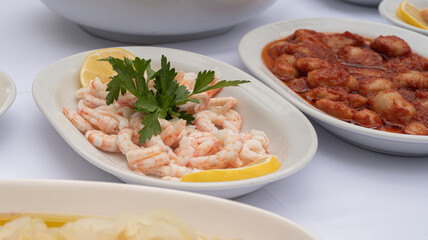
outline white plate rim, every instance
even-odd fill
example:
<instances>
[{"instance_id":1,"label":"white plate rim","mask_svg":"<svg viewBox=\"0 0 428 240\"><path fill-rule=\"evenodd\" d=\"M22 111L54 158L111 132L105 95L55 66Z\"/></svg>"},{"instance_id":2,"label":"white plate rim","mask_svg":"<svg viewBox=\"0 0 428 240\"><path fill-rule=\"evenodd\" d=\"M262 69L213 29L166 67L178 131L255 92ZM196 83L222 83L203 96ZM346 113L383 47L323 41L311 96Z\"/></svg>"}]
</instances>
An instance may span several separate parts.
<instances>
[{"instance_id":1,"label":"white plate rim","mask_svg":"<svg viewBox=\"0 0 428 240\"><path fill-rule=\"evenodd\" d=\"M155 195L155 197L171 196L171 200L175 196L180 196L179 202L185 202L189 199L195 202L202 202L208 205L213 205L230 206L244 212L254 212L256 217L258 215L263 215L267 218L276 220L274 222L279 222L283 225L287 225L300 233L311 239L317 239L313 234L302 226L294 222L289 219L272 212L250 205L232 200L215 197L203 194L183 191L172 189L160 188L148 186L117 183L106 182L86 181L77 180L49 179L0 179L0 189L5 187L14 189L18 186L21 191L22 188L31 189L44 188L59 189L62 191L78 192L86 189L93 189L95 194L106 194L113 195L119 191L124 191L131 192L135 195ZM87 203L91 205L95 203Z\"/></svg>"},{"instance_id":2,"label":"white plate rim","mask_svg":"<svg viewBox=\"0 0 428 240\"><path fill-rule=\"evenodd\" d=\"M0 72L0 80L1 90L4 90L4 92L0 92L1 94L5 94L6 96L6 100L4 104L0 106L0 116L2 115L10 108L14 101L16 97L17 92L15 84L11 77L10 77L5 73L1 71Z\"/></svg>"},{"instance_id":3,"label":"white plate rim","mask_svg":"<svg viewBox=\"0 0 428 240\"><path fill-rule=\"evenodd\" d=\"M394 5L396 4L396 8L398 8L401 1L402 0L384 0L379 4L378 9L380 15L389 21L401 27L409 29L417 32L423 34L428 35L428 30L422 29L411 25L406 23L397 17L395 12L391 13L388 9L389 6ZM427 2L427 6L428 8L428 4Z\"/></svg>"},{"instance_id":4,"label":"white plate rim","mask_svg":"<svg viewBox=\"0 0 428 240\"><path fill-rule=\"evenodd\" d=\"M121 179L126 179L131 181L154 186L194 191L217 191L236 189L246 187L253 185L263 185L293 174L301 169L309 163L315 154L318 146L317 136L315 130L309 120L293 105L255 78L239 69L233 66L210 57L203 55L187 51L169 48L145 46L124 46L118 48L123 48L131 52L134 48L157 51L165 55L172 54L188 54L202 59L205 61L210 61L218 65L222 65L226 66L232 70L237 71L247 76L247 79L252 81L258 88L271 91L272 97L285 104L301 116L302 120L306 123L309 128L310 136L314 143L309 147L306 155L298 164L286 171L279 171L263 176L256 178L226 182L206 182L200 183L167 181L145 176L139 175L130 171L122 171L121 169L114 167L92 158L80 151L61 127L55 121L55 116L51 114L41 103L41 94L38 89L39 84L42 80L41 76L50 69L53 65L64 62L67 62L78 56L86 55L99 49L90 50L72 55L59 60L49 65L39 72L35 78L32 91L35 102L51 124L66 142L83 158L92 164L105 171Z\"/></svg>"},{"instance_id":5,"label":"white plate rim","mask_svg":"<svg viewBox=\"0 0 428 240\"><path fill-rule=\"evenodd\" d=\"M362 26L372 25L381 28L392 29L401 33L409 35L409 38L426 38L422 35L405 29L390 25L363 20L336 18L304 18L298 19L280 21L264 25L254 29L243 36L238 45L238 53L245 66L259 78L267 84L277 92L281 92L285 98L299 108L302 112L322 121L340 128L350 131L368 136L397 141L402 141L420 143L428 143L428 136L424 136L393 133L371 129L351 124L333 117L318 110L308 104L301 103L296 97L292 96L286 92L277 84L271 81L281 81L276 78L269 77L259 69L257 64L259 59L255 60L249 58L245 51L249 45L254 44L251 37L257 34L263 36L263 31L280 31L280 25L291 25L294 23L302 24L306 22L321 22L329 26L337 24L351 24L349 23L359 24ZM265 44L259 48L261 54L261 49L270 42L277 39L264 39ZM267 69L262 62L262 66Z\"/></svg>"}]
</instances>

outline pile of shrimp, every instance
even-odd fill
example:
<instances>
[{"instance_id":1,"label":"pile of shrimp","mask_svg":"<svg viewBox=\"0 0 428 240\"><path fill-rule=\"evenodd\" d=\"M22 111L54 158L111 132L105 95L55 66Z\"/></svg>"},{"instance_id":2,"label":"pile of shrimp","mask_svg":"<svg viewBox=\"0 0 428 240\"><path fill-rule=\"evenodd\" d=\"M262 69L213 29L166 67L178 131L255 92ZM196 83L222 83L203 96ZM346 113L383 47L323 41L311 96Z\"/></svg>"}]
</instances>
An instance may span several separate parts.
<instances>
[{"instance_id":1,"label":"pile of shrimp","mask_svg":"<svg viewBox=\"0 0 428 240\"><path fill-rule=\"evenodd\" d=\"M193 124L188 125L184 119L159 120L162 130L157 136L153 136L143 144L139 144L139 131L143 128L142 121L145 114L132 110L137 98L129 92L119 96L118 100L109 105L106 105L107 87L96 77L90 83L88 87L77 90L76 95L78 102L76 112L67 108L63 108L63 113L79 131L83 133L92 145L104 151L111 152L120 152L124 154L130 169L144 175L155 176L165 180L180 181L184 175L208 169L219 169L243 167L266 156L268 152L269 141L263 131L253 130L246 132L241 132L242 120L238 112L232 109L239 101L233 97L214 97L221 89L209 91L192 96L200 103L189 102L179 106L180 110L192 114L194 118ZM179 71L176 77L178 83L185 86L191 91L195 85L196 74L192 72L186 73Z\"/></svg>"}]
</instances>

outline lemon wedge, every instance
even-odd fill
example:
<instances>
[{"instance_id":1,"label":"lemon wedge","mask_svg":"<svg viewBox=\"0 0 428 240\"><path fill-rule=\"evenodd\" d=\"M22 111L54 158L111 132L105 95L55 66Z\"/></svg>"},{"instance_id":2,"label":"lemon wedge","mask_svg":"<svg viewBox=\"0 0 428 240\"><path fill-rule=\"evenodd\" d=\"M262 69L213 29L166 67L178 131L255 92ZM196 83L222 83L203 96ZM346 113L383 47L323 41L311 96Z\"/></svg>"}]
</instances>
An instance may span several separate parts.
<instances>
[{"instance_id":1,"label":"lemon wedge","mask_svg":"<svg viewBox=\"0 0 428 240\"><path fill-rule=\"evenodd\" d=\"M428 30L428 22L422 17L421 10L411 3L406 1L402 1L399 7L396 12L397 16L402 20L407 23L413 26Z\"/></svg>"},{"instance_id":2,"label":"lemon wedge","mask_svg":"<svg viewBox=\"0 0 428 240\"><path fill-rule=\"evenodd\" d=\"M106 49L101 49L93 52L88 55L84 60L80 73L80 80L82 87L88 87L90 81L94 79L95 77L99 77L101 81L105 84L109 82L111 77L115 75L115 72L112 67L108 62L104 61L97 61L100 59L105 58L110 56L123 59L125 57L133 60L136 56L126 50L121 48L104 48Z\"/></svg>"},{"instance_id":3,"label":"lemon wedge","mask_svg":"<svg viewBox=\"0 0 428 240\"><path fill-rule=\"evenodd\" d=\"M281 163L272 155L268 155L267 157L256 161L244 167L239 168L223 169L215 169L202 171L189 174L182 177L182 182L209 182L232 181L253 178L269 174L276 171L281 167Z\"/></svg>"}]
</instances>

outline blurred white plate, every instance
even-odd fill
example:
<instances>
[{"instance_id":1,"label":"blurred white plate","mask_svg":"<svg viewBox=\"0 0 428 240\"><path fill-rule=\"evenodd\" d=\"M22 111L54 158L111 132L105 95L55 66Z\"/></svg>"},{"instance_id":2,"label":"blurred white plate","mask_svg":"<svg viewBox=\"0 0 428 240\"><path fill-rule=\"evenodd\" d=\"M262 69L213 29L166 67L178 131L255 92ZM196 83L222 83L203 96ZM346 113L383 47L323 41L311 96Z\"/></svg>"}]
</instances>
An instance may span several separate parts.
<instances>
[{"instance_id":1,"label":"blurred white plate","mask_svg":"<svg viewBox=\"0 0 428 240\"><path fill-rule=\"evenodd\" d=\"M62 113L62 107L76 109L77 101L75 95L75 91L80 88L79 72L84 59L90 52L86 52L74 55L61 60L47 67L38 74L33 85L33 96L36 102L51 124L70 146L85 159L100 168L116 176L126 182L192 191L228 198L236 197L253 191L268 183L288 176L304 167L313 157L317 148L317 138L314 128L305 116L295 107L262 83L242 71L220 61L201 55L184 51L164 48L150 47L123 47L137 56L152 60L153 67L157 69L160 62L161 54L165 55L171 63L171 66L179 70L196 72L207 69L218 69L222 79L232 80L237 79L247 79L253 82L236 87L224 88L218 96L235 96L239 101L235 109L241 114L243 122L242 131L253 129L263 130L271 141L270 152L278 157L283 166L276 172L261 177L244 180L227 182L197 183L164 181L153 177L143 176L132 171L128 168L125 156L117 153L113 154L101 151L92 146L86 139L70 122Z\"/></svg>"},{"instance_id":2,"label":"blurred white plate","mask_svg":"<svg viewBox=\"0 0 428 240\"><path fill-rule=\"evenodd\" d=\"M115 217L125 213L143 213L157 209L169 209L179 214L199 232L210 234L229 239L261 240L259 239L281 240L285 237L290 240L312 240L317 239L311 233L291 221L269 212L247 205L229 200L181 191L123 184L77 181L43 180L35 180L0 180L0 191L2 198L0 206L0 213L36 213L84 216L102 216Z\"/></svg>"},{"instance_id":3,"label":"blurred white plate","mask_svg":"<svg viewBox=\"0 0 428 240\"><path fill-rule=\"evenodd\" d=\"M380 0L343 0L343 1L359 5L368 6L370 6L375 7L373 6L378 6L378 4L382 1Z\"/></svg>"},{"instance_id":4,"label":"blurred white plate","mask_svg":"<svg viewBox=\"0 0 428 240\"><path fill-rule=\"evenodd\" d=\"M372 38L382 35L395 35L402 38L407 41L415 52L423 56L428 57L427 38L419 34L400 28L388 25L366 21L343 19L297 19L269 24L258 28L246 34L239 43L239 54L246 67L261 80L292 103L322 126L339 137L356 145L372 150L390 154L416 156L428 155L428 136L418 136L385 132L362 127L342 121L319 110L311 105L289 88L269 71L264 64L261 57L261 53L264 46L273 41L293 34L295 30L302 28L311 29L322 32L341 32L348 31Z\"/></svg>"},{"instance_id":5,"label":"blurred white plate","mask_svg":"<svg viewBox=\"0 0 428 240\"><path fill-rule=\"evenodd\" d=\"M382 16L389 21L401 27L403 27L417 32L423 34L428 35L428 30L420 29L422 28L415 27L406 23L397 17L396 13L396 9L397 10L402 0L383 0L380 4L378 8L379 11ZM424 8L428 7L428 1L426 0L409 0L409 2L420 8Z\"/></svg>"},{"instance_id":6,"label":"blurred white plate","mask_svg":"<svg viewBox=\"0 0 428 240\"><path fill-rule=\"evenodd\" d=\"M16 87L12 79L7 75L4 72L0 71L0 116L6 112L12 104L14 102L16 95Z\"/></svg>"}]
</instances>

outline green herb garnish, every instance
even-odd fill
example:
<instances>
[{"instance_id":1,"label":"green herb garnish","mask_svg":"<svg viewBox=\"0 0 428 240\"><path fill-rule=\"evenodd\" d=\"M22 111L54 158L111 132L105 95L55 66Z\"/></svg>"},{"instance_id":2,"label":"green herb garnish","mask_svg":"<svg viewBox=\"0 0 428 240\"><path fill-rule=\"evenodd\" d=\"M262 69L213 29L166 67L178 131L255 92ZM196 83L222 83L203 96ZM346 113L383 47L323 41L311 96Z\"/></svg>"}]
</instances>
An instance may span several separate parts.
<instances>
[{"instance_id":1,"label":"green herb garnish","mask_svg":"<svg viewBox=\"0 0 428 240\"><path fill-rule=\"evenodd\" d=\"M189 123L194 120L192 116L184 111L180 111L178 106L184 104L189 101L200 103L197 99L191 98L193 95L220 88L232 86L236 86L243 83L250 82L246 80L237 80L229 81L223 80L211 85L214 80L214 71L204 71L198 73L192 93L183 85L179 85L175 78L177 74L175 68L171 68L167 58L162 55L161 62L161 67L158 71L154 71L150 65L151 59L147 60L136 57L134 61L126 58L122 59L111 57L99 60L102 61L108 61L112 66L117 75L113 76L108 84L107 91L109 92L106 99L106 103L110 104L117 100L120 94L124 94L128 91L138 98L133 107L136 111L141 112L146 114L142 122L144 126L139 132L140 136L140 144L161 132L161 127L158 119L170 119L174 117L180 118L185 120ZM149 89L148 84L153 78L155 91Z\"/></svg>"}]
</instances>

